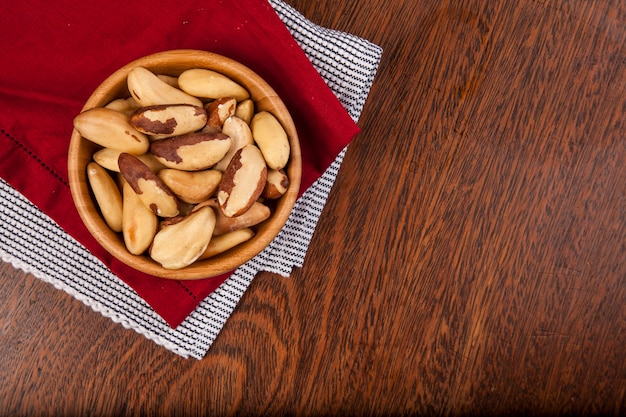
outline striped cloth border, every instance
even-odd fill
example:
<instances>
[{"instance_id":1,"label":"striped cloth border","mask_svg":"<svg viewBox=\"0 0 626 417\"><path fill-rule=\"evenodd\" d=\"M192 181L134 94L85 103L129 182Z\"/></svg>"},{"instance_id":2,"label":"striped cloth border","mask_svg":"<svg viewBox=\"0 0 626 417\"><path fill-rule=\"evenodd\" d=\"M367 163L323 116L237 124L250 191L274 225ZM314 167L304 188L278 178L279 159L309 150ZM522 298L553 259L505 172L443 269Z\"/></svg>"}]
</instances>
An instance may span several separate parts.
<instances>
[{"instance_id":1,"label":"striped cloth border","mask_svg":"<svg viewBox=\"0 0 626 417\"><path fill-rule=\"evenodd\" d=\"M294 266L302 266L310 240L337 175L346 150L344 149L323 175L299 198L287 224L266 250L234 272L220 287L206 298L176 329L172 329L157 313L126 284L47 216L6 182L0 179L0 255L2 260L64 291L125 328L132 329L156 343L181 356L199 359L204 357L256 274L262 270L288 276ZM382 54L381 48L361 38L315 25L290 6L279 0L268 0L318 71L354 120L358 121L376 73Z\"/></svg>"}]
</instances>

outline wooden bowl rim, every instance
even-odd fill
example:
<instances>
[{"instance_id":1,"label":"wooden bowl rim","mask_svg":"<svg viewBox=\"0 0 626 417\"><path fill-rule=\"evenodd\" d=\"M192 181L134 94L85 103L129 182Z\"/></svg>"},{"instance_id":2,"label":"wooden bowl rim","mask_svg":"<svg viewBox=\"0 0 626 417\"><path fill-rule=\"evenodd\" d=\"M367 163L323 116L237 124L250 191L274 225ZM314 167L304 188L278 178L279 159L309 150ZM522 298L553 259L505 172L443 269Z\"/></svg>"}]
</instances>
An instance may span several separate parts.
<instances>
[{"instance_id":1,"label":"wooden bowl rim","mask_svg":"<svg viewBox=\"0 0 626 417\"><path fill-rule=\"evenodd\" d=\"M209 278L233 271L253 258L264 250L279 233L288 219L297 199L301 180L301 150L295 125L288 110L273 88L261 77L245 65L222 55L207 51L188 49L180 49L159 52L139 58L121 67L103 81L94 91L83 106L82 111L101 106L126 93L126 76L131 69L137 66L142 66L161 74L178 75L185 69L194 68L207 68L225 74L248 89L255 104L256 111L265 110L271 111L280 121L288 135L291 148L291 156L286 171L291 181L288 190L277 202L271 217L262 224L252 239L234 249L209 259L197 262L185 268L174 270L164 268L146 255L133 255L126 250L122 237L108 227L101 216L89 190L86 174L87 153L90 159L96 145L85 139L74 129L71 136L68 154L68 171L71 194L80 217L91 234L106 251L121 262L141 272L161 278L180 280L191 280Z\"/></svg>"}]
</instances>

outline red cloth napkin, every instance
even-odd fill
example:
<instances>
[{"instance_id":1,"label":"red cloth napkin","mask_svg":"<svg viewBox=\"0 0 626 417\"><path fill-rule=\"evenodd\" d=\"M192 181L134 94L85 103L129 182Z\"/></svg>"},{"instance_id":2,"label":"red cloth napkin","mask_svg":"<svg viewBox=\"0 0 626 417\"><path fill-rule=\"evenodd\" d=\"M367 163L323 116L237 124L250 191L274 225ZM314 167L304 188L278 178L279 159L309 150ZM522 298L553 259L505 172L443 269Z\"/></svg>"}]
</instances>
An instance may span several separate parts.
<instances>
[{"instance_id":1,"label":"red cloth napkin","mask_svg":"<svg viewBox=\"0 0 626 417\"><path fill-rule=\"evenodd\" d=\"M137 58L160 51L175 49L195 49L211 51L233 58L255 70L278 92L290 110L299 133L303 158L303 171L301 193L321 175L339 153L360 130L325 83L266 0L210 1L179 0L137 1L116 0L104 2L69 1L63 2L7 2L0 16L0 47L3 63L0 78L0 176L30 200L100 259L118 276L129 285L173 328L181 323L205 297L217 288L229 275L193 281L174 281L146 275L124 265L109 255L89 234L73 205L67 178L67 154L73 119L93 90L116 69Z\"/></svg>"}]
</instances>

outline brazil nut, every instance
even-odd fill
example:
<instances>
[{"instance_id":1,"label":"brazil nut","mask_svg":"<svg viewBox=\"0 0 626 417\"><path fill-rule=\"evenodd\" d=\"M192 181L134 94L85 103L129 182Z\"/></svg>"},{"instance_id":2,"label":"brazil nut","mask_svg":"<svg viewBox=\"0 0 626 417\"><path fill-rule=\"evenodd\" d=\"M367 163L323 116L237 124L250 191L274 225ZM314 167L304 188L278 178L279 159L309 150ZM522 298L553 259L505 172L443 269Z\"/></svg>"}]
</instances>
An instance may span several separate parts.
<instances>
[{"instance_id":1,"label":"brazil nut","mask_svg":"<svg viewBox=\"0 0 626 417\"><path fill-rule=\"evenodd\" d=\"M155 236L149 251L150 257L167 269L178 269L186 267L196 261L205 251L212 237L215 220L215 214L212 208L205 207L173 221L164 223Z\"/></svg>"},{"instance_id":2,"label":"brazil nut","mask_svg":"<svg viewBox=\"0 0 626 417\"><path fill-rule=\"evenodd\" d=\"M127 181L123 181L123 191L122 230L124 242L126 247L131 254L138 255L142 254L148 249L152 242L156 232L158 224L158 219L155 213L143 203Z\"/></svg>"},{"instance_id":3,"label":"brazil nut","mask_svg":"<svg viewBox=\"0 0 626 417\"><path fill-rule=\"evenodd\" d=\"M132 155L125 153L119 155L118 163L121 174L137 194L140 200L158 216L163 217L173 217L179 215L179 204L178 200L174 194L152 170L137 158Z\"/></svg>"},{"instance_id":4,"label":"brazil nut","mask_svg":"<svg viewBox=\"0 0 626 417\"><path fill-rule=\"evenodd\" d=\"M87 167L87 177L90 185L103 217L108 226L114 231L118 232L122 230L122 199L121 194L117 185L113 179L105 169L95 162L90 162Z\"/></svg>"},{"instance_id":5,"label":"brazil nut","mask_svg":"<svg viewBox=\"0 0 626 417\"><path fill-rule=\"evenodd\" d=\"M241 215L251 207L261 194L265 186L267 174L267 166L259 149L253 145L246 145L235 153L223 175L222 179L218 188L217 197L220 209L225 216L230 217L235 217Z\"/></svg>"},{"instance_id":6,"label":"brazil nut","mask_svg":"<svg viewBox=\"0 0 626 417\"><path fill-rule=\"evenodd\" d=\"M265 110L255 114L250 125L254 140L261 151L269 167L273 169L278 170L286 166L290 156L290 147L288 137L284 129L276 117Z\"/></svg>"},{"instance_id":7,"label":"brazil nut","mask_svg":"<svg viewBox=\"0 0 626 417\"><path fill-rule=\"evenodd\" d=\"M126 115L115 110L100 107L87 110L77 115L74 119L73 123L76 130L86 139L105 147L136 155L144 154L148 149L150 143L148 138L144 133L140 132L131 125Z\"/></svg>"},{"instance_id":8,"label":"brazil nut","mask_svg":"<svg viewBox=\"0 0 626 417\"><path fill-rule=\"evenodd\" d=\"M171 105L157 105L140 108L130 116L130 123L139 131L148 135L157 135L160 137L169 137L193 132L202 129L207 122L207 113L204 108L187 104L175 104Z\"/></svg>"},{"instance_id":9,"label":"brazil nut","mask_svg":"<svg viewBox=\"0 0 626 417\"><path fill-rule=\"evenodd\" d=\"M158 176L179 199L186 203L195 204L203 202L212 196L216 191L222 176L222 172L213 169L198 171L184 171L168 168L162 170L157 173Z\"/></svg>"},{"instance_id":10,"label":"brazil nut","mask_svg":"<svg viewBox=\"0 0 626 417\"><path fill-rule=\"evenodd\" d=\"M204 170L214 165L222 159L228 151L231 145L231 138L221 133L212 132L214 133L192 133L156 141L151 144L150 150L157 160L167 167L188 171Z\"/></svg>"}]
</instances>

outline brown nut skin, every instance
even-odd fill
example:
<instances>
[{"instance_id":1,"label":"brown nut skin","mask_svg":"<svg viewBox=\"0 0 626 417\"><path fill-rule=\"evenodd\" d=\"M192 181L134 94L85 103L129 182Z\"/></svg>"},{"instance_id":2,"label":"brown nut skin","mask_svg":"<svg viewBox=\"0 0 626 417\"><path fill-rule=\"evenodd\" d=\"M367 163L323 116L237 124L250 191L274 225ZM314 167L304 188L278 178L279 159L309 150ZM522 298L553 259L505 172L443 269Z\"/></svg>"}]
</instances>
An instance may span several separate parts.
<instances>
[{"instance_id":1,"label":"brown nut skin","mask_svg":"<svg viewBox=\"0 0 626 417\"><path fill-rule=\"evenodd\" d=\"M133 189L143 203L154 212L157 216L164 217L173 217L179 215L179 204L178 200L174 194L150 168L134 156L126 153L121 153L118 160L118 164L120 169L120 173Z\"/></svg>"},{"instance_id":2,"label":"brown nut skin","mask_svg":"<svg viewBox=\"0 0 626 417\"><path fill-rule=\"evenodd\" d=\"M193 133L160 140L153 142L150 147L150 151L157 159L160 162L167 167L187 171L197 171L209 168L221 160L227 153L231 145L232 141L230 137L221 133L210 132L212 133Z\"/></svg>"},{"instance_id":3,"label":"brown nut skin","mask_svg":"<svg viewBox=\"0 0 626 417\"><path fill-rule=\"evenodd\" d=\"M190 265L198 259L205 251L211 239L215 222L215 214L213 208L205 207L190 213L185 217L176 218L162 224L155 236L149 251L151 258L167 269L179 269Z\"/></svg>"},{"instance_id":4,"label":"brown nut skin","mask_svg":"<svg viewBox=\"0 0 626 417\"><path fill-rule=\"evenodd\" d=\"M212 101L206 104L204 108L208 116L207 125L221 129L226 119L234 115L237 105L237 101L231 97L224 97Z\"/></svg>"},{"instance_id":5,"label":"brown nut skin","mask_svg":"<svg viewBox=\"0 0 626 417\"><path fill-rule=\"evenodd\" d=\"M267 175L267 166L260 150L255 145L246 145L235 153L223 175L222 179L218 188L217 197L220 209L225 216L230 217L236 217L247 211L260 196L265 186Z\"/></svg>"},{"instance_id":6,"label":"brown nut skin","mask_svg":"<svg viewBox=\"0 0 626 417\"><path fill-rule=\"evenodd\" d=\"M219 208L219 204L215 197L197 205L194 210L207 206L214 208L216 212L216 222L214 232L213 231L214 236L218 236L244 228L249 228L257 225L269 218L271 214L270 208L262 203L257 201L246 211L237 217L228 217L223 214Z\"/></svg>"},{"instance_id":7,"label":"brown nut skin","mask_svg":"<svg viewBox=\"0 0 626 417\"><path fill-rule=\"evenodd\" d=\"M139 131L148 135L157 135L162 138L172 136L180 135L197 131L203 128L206 124L208 119L207 112L201 107L185 104L173 104L171 105L156 105L143 107L134 112L130 117L130 123Z\"/></svg>"},{"instance_id":8,"label":"brown nut skin","mask_svg":"<svg viewBox=\"0 0 626 417\"><path fill-rule=\"evenodd\" d=\"M272 200L282 197L287 190L290 184L289 179L285 171L281 169L279 170L268 169L267 180L266 185L261 196L266 199Z\"/></svg>"}]
</instances>

